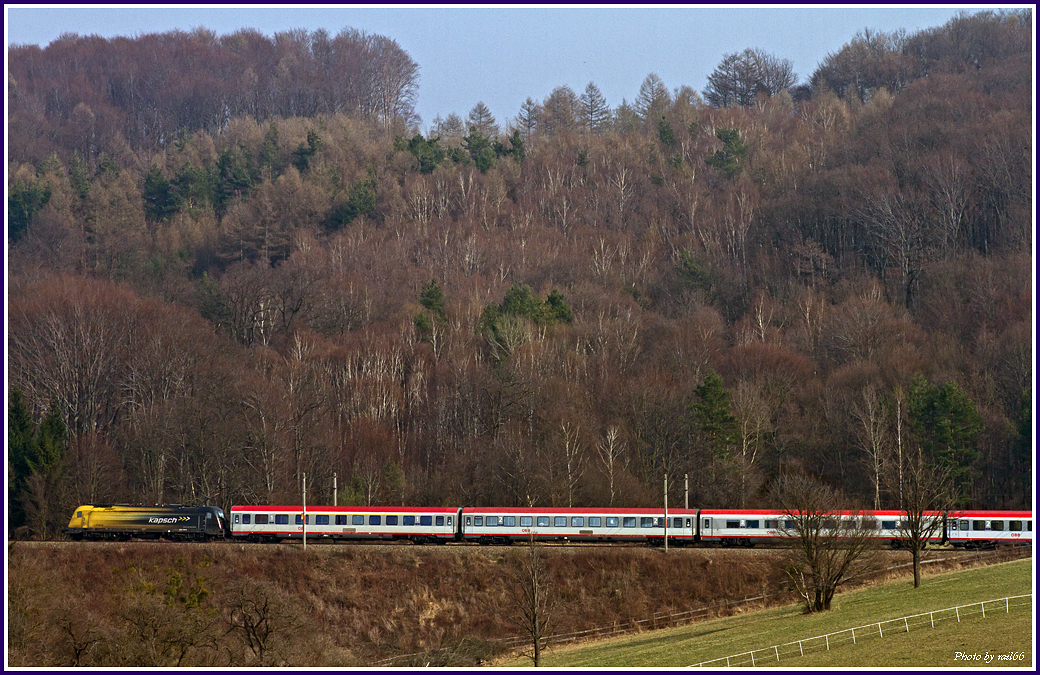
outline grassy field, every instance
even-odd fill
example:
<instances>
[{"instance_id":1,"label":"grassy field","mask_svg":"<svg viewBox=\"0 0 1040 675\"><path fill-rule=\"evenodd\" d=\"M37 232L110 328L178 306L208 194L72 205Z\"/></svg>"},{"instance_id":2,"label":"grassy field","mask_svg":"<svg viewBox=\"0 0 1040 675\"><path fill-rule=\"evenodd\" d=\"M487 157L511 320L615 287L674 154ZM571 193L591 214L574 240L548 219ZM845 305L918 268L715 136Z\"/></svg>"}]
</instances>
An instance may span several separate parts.
<instances>
[{"instance_id":1,"label":"grassy field","mask_svg":"<svg viewBox=\"0 0 1040 675\"><path fill-rule=\"evenodd\" d=\"M922 587L914 590L910 579L899 579L881 585L838 594L835 598L832 611L816 615L803 615L799 606L792 605L584 645L554 648L543 654L542 665L550 667L648 667L663 668L682 667L760 649L909 615L1032 592L1032 559L923 577ZM885 626L886 637L879 637L876 630L858 636L855 645L847 633L843 641L832 642L830 650L803 645L808 654L799 657L797 646L787 648L778 664L774 653L757 652L756 664L784 667L1024 667L1032 666L1034 630L1032 604L997 612L988 605L984 619L977 606L958 623L954 617L940 622L932 629L925 617L923 625L911 626L909 635ZM957 652L979 655L982 661L957 660ZM530 666L530 659L501 664L508 667ZM732 661L732 665L751 666L749 655L742 662ZM1013 660L996 660L997 655L1010 656ZM985 660L987 653L995 657L987 664Z\"/></svg>"}]
</instances>

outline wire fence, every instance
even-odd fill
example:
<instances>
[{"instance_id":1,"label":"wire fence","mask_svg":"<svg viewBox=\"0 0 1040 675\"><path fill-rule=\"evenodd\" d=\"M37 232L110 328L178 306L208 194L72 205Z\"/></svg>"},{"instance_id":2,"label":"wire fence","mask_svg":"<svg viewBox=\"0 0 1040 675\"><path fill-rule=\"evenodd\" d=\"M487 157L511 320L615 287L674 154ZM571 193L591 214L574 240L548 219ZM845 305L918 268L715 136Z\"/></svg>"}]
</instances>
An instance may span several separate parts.
<instances>
[{"instance_id":1,"label":"wire fence","mask_svg":"<svg viewBox=\"0 0 1040 675\"><path fill-rule=\"evenodd\" d=\"M651 617L614 622L584 630L550 635L543 638L542 646L556 645L595 639L613 637L646 630L678 626L701 619L706 619L726 614L731 610L755 603L763 603L792 596L791 592L766 594L735 599L724 599L695 609L673 613L655 613ZM997 563L1032 555L1031 545L993 550L953 553L949 555L922 561L922 564L949 562L978 562L992 557ZM387 666L417 657L449 651L450 647L423 652L397 655L371 663L374 667ZM530 636L520 635L488 640L502 645L508 649L516 649L531 643ZM888 567L883 571L892 571L912 565L912 563L902 563Z\"/></svg>"},{"instance_id":2,"label":"wire fence","mask_svg":"<svg viewBox=\"0 0 1040 675\"><path fill-rule=\"evenodd\" d=\"M927 627L934 628L938 622L962 619L980 614L985 619L988 606L991 617L995 613L1010 614L1011 608L1031 607L1033 595L1029 594L990 600L881 621L769 647L701 662L690 667L702 667L710 665L714 667L738 667L757 666L778 662L783 658L801 657L808 652L826 650L845 644L853 644L874 638L882 638L887 634L900 634Z\"/></svg>"}]
</instances>

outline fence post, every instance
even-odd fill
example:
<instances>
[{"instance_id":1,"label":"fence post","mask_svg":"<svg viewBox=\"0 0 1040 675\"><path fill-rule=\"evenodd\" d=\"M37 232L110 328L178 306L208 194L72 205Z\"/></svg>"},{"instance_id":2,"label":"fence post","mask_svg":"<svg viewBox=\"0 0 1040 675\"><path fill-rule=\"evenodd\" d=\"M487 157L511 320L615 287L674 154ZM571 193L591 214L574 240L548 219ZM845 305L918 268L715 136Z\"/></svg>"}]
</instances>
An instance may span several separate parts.
<instances>
[{"instance_id":1,"label":"fence post","mask_svg":"<svg viewBox=\"0 0 1040 675\"><path fill-rule=\"evenodd\" d=\"M985 613L984 602L986 601L982 601L980 604L980 605L982 609L982 615L984 619L985 617Z\"/></svg>"},{"instance_id":2,"label":"fence post","mask_svg":"<svg viewBox=\"0 0 1040 675\"><path fill-rule=\"evenodd\" d=\"M883 638L883 635L881 623L880 621L878 625L879 627L879 636Z\"/></svg>"},{"instance_id":3,"label":"fence post","mask_svg":"<svg viewBox=\"0 0 1040 675\"><path fill-rule=\"evenodd\" d=\"M798 644L799 644L800 656L804 656L804 653L802 647L802 641L800 640L799 639Z\"/></svg>"},{"instance_id":4,"label":"fence post","mask_svg":"<svg viewBox=\"0 0 1040 675\"><path fill-rule=\"evenodd\" d=\"M931 626L934 630L934 612L930 612L929 614L930 616ZM908 628L907 631L908 633Z\"/></svg>"},{"instance_id":5,"label":"fence post","mask_svg":"<svg viewBox=\"0 0 1040 675\"><path fill-rule=\"evenodd\" d=\"M908 618L904 616L904 622L907 634L909 631L908 622ZM932 622L932 626L934 629L934 619ZM931 617L931 612L930 615Z\"/></svg>"},{"instance_id":6,"label":"fence post","mask_svg":"<svg viewBox=\"0 0 1040 675\"><path fill-rule=\"evenodd\" d=\"M956 608L955 609L956 616L957 618L958 623L959 621L959 607L958 607Z\"/></svg>"},{"instance_id":7,"label":"fence post","mask_svg":"<svg viewBox=\"0 0 1040 675\"><path fill-rule=\"evenodd\" d=\"M1006 604L1006 610L1008 614L1009 612L1009 597L1007 597L1005 598Z\"/></svg>"},{"instance_id":8,"label":"fence post","mask_svg":"<svg viewBox=\"0 0 1040 675\"><path fill-rule=\"evenodd\" d=\"M777 662L781 661L780 660L778 649L778 646L774 646L774 648L776 652Z\"/></svg>"},{"instance_id":9,"label":"fence post","mask_svg":"<svg viewBox=\"0 0 1040 675\"><path fill-rule=\"evenodd\" d=\"M856 644L855 635L855 630L853 627L851 630L852 639L854 644Z\"/></svg>"},{"instance_id":10,"label":"fence post","mask_svg":"<svg viewBox=\"0 0 1040 675\"><path fill-rule=\"evenodd\" d=\"M829 636L825 635L825 639L827 650L829 650Z\"/></svg>"},{"instance_id":11,"label":"fence post","mask_svg":"<svg viewBox=\"0 0 1040 675\"><path fill-rule=\"evenodd\" d=\"M753 651L750 652L752 664L753 668L755 666L754 655Z\"/></svg>"}]
</instances>

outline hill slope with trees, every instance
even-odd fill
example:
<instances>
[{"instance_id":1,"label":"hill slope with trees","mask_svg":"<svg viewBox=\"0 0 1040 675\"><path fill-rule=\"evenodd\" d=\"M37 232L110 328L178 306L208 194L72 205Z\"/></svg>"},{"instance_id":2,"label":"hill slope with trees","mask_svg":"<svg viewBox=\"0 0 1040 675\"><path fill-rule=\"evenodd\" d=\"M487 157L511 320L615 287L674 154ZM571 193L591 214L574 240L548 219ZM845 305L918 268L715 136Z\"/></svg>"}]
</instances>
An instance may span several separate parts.
<instances>
[{"instance_id":1,"label":"hill slope with trees","mask_svg":"<svg viewBox=\"0 0 1040 675\"><path fill-rule=\"evenodd\" d=\"M8 260L9 418L9 482L14 525L54 534L78 502L295 502L304 472L316 503L329 502L336 473L341 504L658 504L663 476L689 475L691 506L753 506L763 501L769 480L784 472L809 472L877 507L897 507L899 460L918 445L957 476L960 504L996 508L1025 507L1032 493L1032 16L1025 12L969 14L917 35L861 33L798 86L784 59L755 50L720 57L717 90L707 96L649 75L634 100L610 108L593 82L579 95L564 84L502 125L483 107L434 121L424 137L413 109L419 67L392 39L354 31L216 36L206 30L114 39L66 36L48 46L9 48Z\"/></svg>"}]
</instances>

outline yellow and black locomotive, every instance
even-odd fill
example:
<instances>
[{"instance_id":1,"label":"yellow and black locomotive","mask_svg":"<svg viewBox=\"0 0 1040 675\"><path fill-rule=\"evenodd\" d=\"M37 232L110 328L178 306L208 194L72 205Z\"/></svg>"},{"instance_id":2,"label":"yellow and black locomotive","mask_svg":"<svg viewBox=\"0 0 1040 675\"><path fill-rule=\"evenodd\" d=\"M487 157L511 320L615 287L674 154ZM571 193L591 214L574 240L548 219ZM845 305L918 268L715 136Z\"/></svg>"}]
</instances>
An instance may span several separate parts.
<instances>
[{"instance_id":1,"label":"yellow and black locomotive","mask_svg":"<svg viewBox=\"0 0 1040 675\"><path fill-rule=\"evenodd\" d=\"M82 505L75 511L65 532L71 539L106 539L127 540L132 537L158 539L203 540L227 537L228 531L227 521L221 509L214 506L194 506L172 505L163 506L116 504Z\"/></svg>"}]
</instances>

